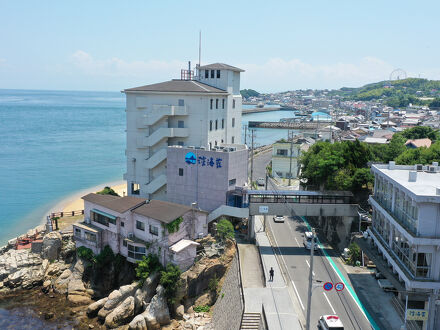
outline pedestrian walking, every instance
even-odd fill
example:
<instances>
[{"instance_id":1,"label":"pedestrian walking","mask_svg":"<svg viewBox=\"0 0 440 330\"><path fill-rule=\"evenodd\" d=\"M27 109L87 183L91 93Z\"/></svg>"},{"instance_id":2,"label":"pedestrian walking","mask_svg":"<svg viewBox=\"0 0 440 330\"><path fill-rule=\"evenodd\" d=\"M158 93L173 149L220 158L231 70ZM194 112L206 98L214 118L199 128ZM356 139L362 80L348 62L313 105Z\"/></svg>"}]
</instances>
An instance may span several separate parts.
<instances>
[{"instance_id":1,"label":"pedestrian walking","mask_svg":"<svg viewBox=\"0 0 440 330\"><path fill-rule=\"evenodd\" d=\"M273 281L274 271L272 267L271 268L269 272L270 276L270 277L269 281Z\"/></svg>"}]
</instances>

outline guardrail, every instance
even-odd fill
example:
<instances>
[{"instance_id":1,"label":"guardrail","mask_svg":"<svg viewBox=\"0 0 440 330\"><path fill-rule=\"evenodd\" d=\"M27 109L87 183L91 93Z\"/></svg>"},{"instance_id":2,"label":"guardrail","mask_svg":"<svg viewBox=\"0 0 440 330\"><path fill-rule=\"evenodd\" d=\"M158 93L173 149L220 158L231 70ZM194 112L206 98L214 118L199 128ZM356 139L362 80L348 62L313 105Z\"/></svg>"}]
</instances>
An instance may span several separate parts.
<instances>
[{"instance_id":1,"label":"guardrail","mask_svg":"<svg viewBox=\"0 0 440 330\"><path fill-rule=\"evenodd\" d=\"M238 276L239 281L240 293L242 305L241 317L240 324L241 324L243 320L243 316L245 311L245 300L243 287L242 282L241 272L240 257L238 245L236 241L234 239L234 244L236 249L238 266L239 278Z\"/></svg>"},{"instance_id":2,"label":"guardrail","mask_svg":"<svg viewBox=\"0 0 440 330\"><path fill-rule=\"evenodd\" d=\"M80 215L84 215L84 210L78 210L74 211L70 211L64 212L65 211L57 212L53 212L49 214L50 218L60 217L60 218L73 216Z\"/></svg>"}]
</instances>

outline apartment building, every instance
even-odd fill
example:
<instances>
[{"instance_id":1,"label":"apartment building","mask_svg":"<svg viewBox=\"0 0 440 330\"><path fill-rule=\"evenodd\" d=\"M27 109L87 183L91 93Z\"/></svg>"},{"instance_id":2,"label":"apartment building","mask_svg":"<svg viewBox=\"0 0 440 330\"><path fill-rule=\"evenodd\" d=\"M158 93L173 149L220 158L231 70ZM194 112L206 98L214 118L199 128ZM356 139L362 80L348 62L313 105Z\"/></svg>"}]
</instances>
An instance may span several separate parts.
<instances>
[{"instance_id":1,"label":"apartment building","mask_svg":"<svg viewBox=\"0 0 440 330\"><path fill-rule=\"evenodd\" d=\"M403 285L406 291L398 293L402 298L409 294L410 303L418 303L418 308L427 311L428 318L423 327L427 329L438 329L440 325L439 291L440 287L440 170L437 162L427 166L419 165L396 165L393 161L385 165L372 165L372 171L375 176L374 194L369 198L373 210L372 225L368 230L370 236L397 278Z\"/></svg>"},{"instance_id":2,"label":"apartment building","mask_svg":"<svg viewBox=\"0 0 440 330\"><path fill-rule=\"evenodd\" d=\"M109 246L115 254L119 253L133 263L150 253L157 254L162 264L165 265L170 262L176 264L182 269L186 269L193 264L198 243L192 240L205 236L208 232L207 219L207 213L194 207L157 200L146 201L145 199L131 196L120 197L116 196L94 194L92 193L82 197L84 201L84 222L73 224L74 238L77 247L84 246L91 249L95 254L99 254L105 246ZM167 226L174 222L178 224L171 231Z\"/></svg>"},{"instance_id":3,"label":"apartment building","mask_svg":"<svg viewBox=\"0 0 440 330\"><path fill-rule=\"evenodd\" d=\"M243 70L232 66L220 63L217 63L199 67L195 76L192 70L182 70L180 79L144 86L126 89L122 92L126 95L127 144L126 154L127 162L127 171L124 177L128 186L128 195L142 197L148 199L157 199L166 200L167 192L166 162L167 156L167 147L172 145L204 147L208 150L220 144L230 144L241 143L241 127L242 99L240 93L240 74Z\"/></svg>"}]
</instances>

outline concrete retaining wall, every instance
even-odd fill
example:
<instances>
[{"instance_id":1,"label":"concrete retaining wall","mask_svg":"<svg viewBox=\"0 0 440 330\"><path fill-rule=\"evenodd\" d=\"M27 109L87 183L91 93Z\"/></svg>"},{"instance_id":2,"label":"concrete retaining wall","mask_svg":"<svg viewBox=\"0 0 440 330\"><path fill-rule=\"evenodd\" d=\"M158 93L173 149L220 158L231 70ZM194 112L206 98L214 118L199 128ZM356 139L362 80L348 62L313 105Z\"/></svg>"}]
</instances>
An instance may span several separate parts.
<instances>
[{"instance_id":1,"label":"concrete retaining wall","mask_svg":"<svg viewBox=\"0 0 440 330\"><path fill-rule=\"evenodd\" d=\"M236 254L231 262L230 268L229 268L219 296L213 308L212 322L215 330L232 330L239 329L241 321L243 309L244 308L241 297L239 265L238 255Z\"/></svg>"}]
</instances>

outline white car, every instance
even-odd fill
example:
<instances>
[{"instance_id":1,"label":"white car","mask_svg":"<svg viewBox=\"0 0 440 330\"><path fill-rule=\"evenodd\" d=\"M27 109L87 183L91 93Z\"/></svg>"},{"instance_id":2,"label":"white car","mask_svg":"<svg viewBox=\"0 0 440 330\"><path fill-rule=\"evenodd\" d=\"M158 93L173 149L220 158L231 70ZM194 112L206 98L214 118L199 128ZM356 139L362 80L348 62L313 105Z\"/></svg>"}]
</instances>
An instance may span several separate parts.
<instances>
[{"instance_id":1,"label":"white car","mask_svg":"<svg viewBox=\"0 0 440 330\"><path fill-rule=\"evenodd\" d=\"M284 223L283 222L285 221L285 217L282 215L277 215L273 217L274 222Z\"/></svg>"},{"instance_id":2,"label":"white car","mask_svg":"<svg viewBox=\"0 0 440 330\"><path fill-rule=\"evenodd\" d=\"M318 324L318 328L319 328L323 330L344 330L344 327L341 320L340 319L337 315L324 315L319 318Z\"/></svg>"},{"instance_id":3,"label":"white car","mask_svg":"<svg viewBox=\"0 0 440 330\"><path fill-rule=\"evenodd\" d=\"M265 179L263 178L258 178L256 181L258 186L265 186Z\"/></svg>"},{"instance_id":4,"label":"white car","mask_svg":"<svg viewBox=\"0 0 440 330\"><path fill-rule=\"evenodd\" d=\"M305 248L309 250L311 249L311 245L313 234L312 232L305 232L304 235L303 241ZM314 246L314 250L316 251L318 247L316 240L316 237L315 239Z\"/></svg>"}]
</instances>

